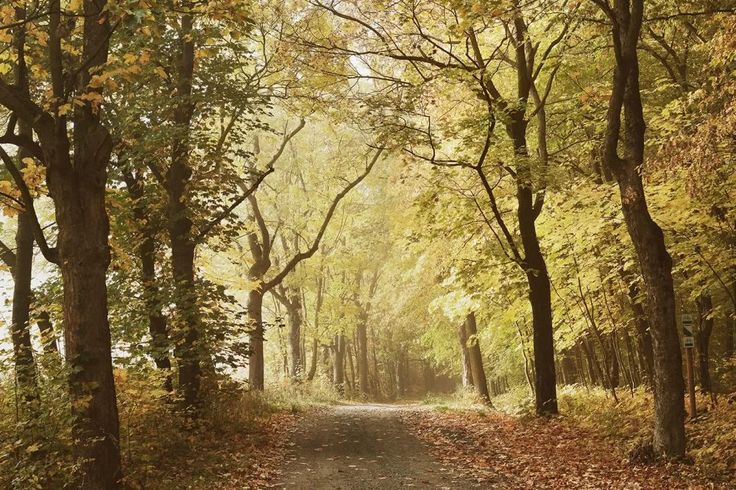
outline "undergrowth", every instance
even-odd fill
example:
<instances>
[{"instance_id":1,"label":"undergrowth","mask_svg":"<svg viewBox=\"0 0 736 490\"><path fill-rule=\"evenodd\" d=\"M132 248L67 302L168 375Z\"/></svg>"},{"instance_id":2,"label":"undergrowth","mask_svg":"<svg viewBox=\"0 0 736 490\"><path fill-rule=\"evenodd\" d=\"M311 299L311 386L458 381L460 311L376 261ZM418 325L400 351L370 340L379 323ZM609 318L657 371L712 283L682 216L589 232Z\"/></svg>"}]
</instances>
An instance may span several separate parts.
<instances>
[{"instance_id":1,"label":"undergrowth","mask_svg":"<svg viewBox=\"0 0 736 490\"><path fill-rule=\"evenodd\" d=\"M334 403L338 398L337 393L324 381L296 384L285 381L261 393L249 392L244 385L227 380L211 383L206 395L206 401L196 417L182 411L179 404L164 390L161 375L154 370L118 370L115 374L119 410L121 455L126 488L138 489L213 488L223 484L223 474L232 478L231 472L248 472L250 465L257 465L255 479L266 470L260 468L261 460L275 457L273 439L280 436L294 420L294 414L318 405ZM26 490L52 488L71 488L77 464L72 455L71 418L64 372L45 369L41 378L41 404L38 417L28 417L19 405L12 379L0 379L0 488ZM231 470L238 458L242 459L238 469Z\"/></svg>"},{"instance_id":2,"label":"undergrowth","mask_svg":"<svg viewBox=\"0 0 736 490\"><path fill-rule=\"evenodd\" d=\"M590 435L609 441L619 452L623 461L632 450L644 444L650 444L653 424L653 401L651 392L642 388L633 390L620 390L617 394L618 401L614 401L609 391L599 388L586 388L577 384L558 387L559 420ZM697 397L698 416L686 422L688 460L695 465L694 469L709 479L723 482L732 481L736 472L736 395L718 395L715 400L700 393ZM534 419L534 399L527 386L516 386L505 393L493 397L492 402L495 410L511 416L527 419ZM424 403L439 411L484 411L484 406L472 389L461 388L451 395L425 397Z\"/></svg>"}]
</instances>

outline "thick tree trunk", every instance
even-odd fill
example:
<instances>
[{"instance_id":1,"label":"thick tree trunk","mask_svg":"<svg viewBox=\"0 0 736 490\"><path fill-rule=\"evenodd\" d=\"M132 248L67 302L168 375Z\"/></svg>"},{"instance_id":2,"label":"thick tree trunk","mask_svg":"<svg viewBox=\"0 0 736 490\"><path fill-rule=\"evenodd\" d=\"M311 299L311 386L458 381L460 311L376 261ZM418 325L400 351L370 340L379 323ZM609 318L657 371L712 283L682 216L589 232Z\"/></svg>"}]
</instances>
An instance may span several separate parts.
<instances>
[{"instance_id":1,"label":"thick tree trunk","mask_svg":"<svg viewBox=\"0 0 736 490\"><path fill-rule=\"evenodd\" d=\"M264 389L264 331L262 317L262 307L263 293L257 288L250 291L249 296L247 309L250 333L249 375L250 389L260 391Z\"/></svg>"},{"instance_id":2,"label":"thick tree trunk","mask_svg":"<svg viewBox=\"0 0 736 490\"><path fill-rule=\"evenodd\" d=\"M110 139L103 127L87 120L87 124L80 124L77 130L86 129L76 140L73 168L68 160L56 163L56 158L63 160L68 148L61 155L47 152L47 160L55 163L50 166L48 177L49 189L55 204L58 229L58 252L64 292L64 322L66 359L70 369L70 387L72 414L74 418L72 433L75 441L74 452L81 463L79 489L103 489L116 488L121 477L118 416L111 355L111 342L107 311L106 271L110 261L108 241L109 226L105 206L106 165L109 157Z\"/></svg>"},{"instance_id":3,"label":"thick tree trunk","mask_svg":"<svg viewBox=\"0 0 736 490\"><path fill-rule=\"evenodd\" d=\"M477 335L477 328L475 314L476 313L472 312L467 315L464 325L467 342L467 348L470 361L473 383L478 394L482 398L485 403L490 404L490 398L481 352Z\"/></svg>"},{"instance_id":4,"label":"thick tree trunk","mask_svg":"<svg viewBox=\"0 0 736 490\"><path fill-rule=\"evenodd\" d=\"M713 307L711 295L703 293L698 300L699 320L699 327L696 333L696 342L698 358L698 372L701 390L704 394L712 392L712 385L709 367L709 350L710 340L714 325L714 320L711 316Z\"/></svg>"},{"instance_id":5,"label":"thick tree trunk","mask_svg":"<svg viewBox=\"0 0 736 490\"><path fill-rule=\"evenodd\" d=\"M512 120L507 129L513 141L517 162L517 216L524 255L522 266L527 278L532 316L535 375L535 390L536 410L538 415L549 415L558 413L556 393L556 378L554 356L554 346L550 282L546 263L541 250L535 223L538 212L535 208L531 172L528 161L529 157L527 149L526 136L527 122L522 111L513 111Z\"/></svg>"},{"instance_id":6,"label":"thick tree trunk","mask_svg":"<svg viewBox=\"0 0 736 490\"><path fill-rule=\"evenodd\" d=\"M468 351L468 338L466 332L464 323L460 323L458 326L458 335L460 346L462 369L462 386L466 387L473 386L472 369L470 363L470 355Z\"/></svg>"},{"instance_id":7,"label":"thick tree trunk","mask_svg":"<svg viewBox=\"0 0 736 490\"><path fill-rule=\"evenodd\" d=\"M168 195L168 225L171 250L171 262L175 291L175 300L177 315L172 335L179 371L179 385L185 405L189 407L198 406L201 376L199 336L200 322L195 284L195 245L192 233L192 222L188 215L187 190L192 174L189 160L190 144L190 125L194 108L191 98L194 67L194 46L191 36L193 21L191 15L183 15L181 19L179 45L177 56L177 96L180 97L174 115L175 134L172 143L171 163L166 176L166 184Z\"/></svg>"},{"instance_id":8,"label":"thick tree trunk","mask_svg":"<svg viewBox=\"0 0 736 490\"><path fill-rule=\"evenodd\" d=\"M44 110L36 108L23 88L24 84L18 83L19 91L10 98L4 96L3 105L18 113L18 117L34 129L39 138L47 170L47 185L54 204L58 230L57 249L51 252L43 241L39 243L48 259L59 264L62 278L66 358L70 374L69 380L72 427L73 453L78 463L79 474L74 486L81 489L110 489L119 487L121 478L119 443L119 429L111 354L111 342L107 311L106 273L110 260L108 241L109 225L105 207L106 179L112 145L110 136L100 121L100 112L87 104L76 106L68 116L52 115ZM75 79L69 79L78 93L89 91L91 75L87 67L104 66L107 61L110 30L105 0L97 2L85 1L82 31L84 40L80 58L85 60L83 68L75 71ZM49 3L48 44L53 97L67 96L60 35L61 15L60 1L54 0ZM17 57L21 72L26 71L23 49L19 48ZM21 8L16 13L26 15ZM70 127L73 146L70 142Z\"/></svg>"},{"instance_id":9,"label":"thick tree trunk","mask_svg":"<svg viewBox=\"0 0 736 490\"><path fill-rule=\"evenodd\" d=\"M199 315L194 280L194 244L190 241L189 233L192 223L186 218L179 218L170 225L172 271L175 284L175 303L177 313L175 327L172 332L173 342L175 346L174 353L177 359L179 388L185 405L189 407L196 407L199 402L199 391L201 380L201 352L198 344L199 336Z\"/></svg>"},{"instance_id":10,"label":"thick tree trunk","mask_svg":"<svg viewBox=\"0 0 736 490\"><path fill-rule=\"evenodd\" d=\"M644 15L644 0L632 0L628 2L617 2L611 7L601 1L600 6L610 18L615 19L612 23L612 39L616 53L611 96L609 102L604 150L604 163L615 176L619 188L624 219L638 258L645 286L653 348L655 423L653 441L655 452L668 458L679 458L685 454L684 407L684 386L681 355L677 327L671 257L667 251L662 230L649 215L640 168L644 163L645 139L645 124L639 82L638 44ZM624 157L620 157L618 148L623 141Z\"/></svg>"},{"instance_id":11,"label":"thick tree trunk","mask_svg":"<svg viewBox=\"0 0 736 490\"><path fill-rule=\"evenodd\" d=\"M654 443L656 451L670 457L684 456L685 446L684 421L684 386L681 356L676 324L674 290L671 259L666 249L662 231L649 215L638 165L634 165L627 161L618 166L615 171L620 189L625 220L636 249L646 286L653 348L655 415Z\"/></svg>"}]
</instances>

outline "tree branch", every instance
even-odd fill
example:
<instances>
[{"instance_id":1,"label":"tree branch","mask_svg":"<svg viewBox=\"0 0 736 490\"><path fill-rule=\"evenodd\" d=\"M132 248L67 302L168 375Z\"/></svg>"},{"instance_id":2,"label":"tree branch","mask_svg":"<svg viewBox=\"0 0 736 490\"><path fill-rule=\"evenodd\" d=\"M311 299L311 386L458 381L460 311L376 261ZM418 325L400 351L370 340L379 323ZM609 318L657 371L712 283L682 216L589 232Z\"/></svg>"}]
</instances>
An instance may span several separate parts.
<instances>
[{"instance_id":1,"label":"tree branch","mask_svg":"<svg viewBox=\"0 0 736 490\"><path fill-rule=\"evenodd\" d=\"M267 165L267 170L259 175L255 182L248 188L219 214L205 225L201 229L194 239L194 243L200 243L213 228L229 217L234 210L238 206L254 193L267 176L275 171L273 166L280 157L289 141L299 132L305 127L305 120L301 119L299 125L292 131L285 136L279 148L269 161Z\"/></svg>"},{"instance_id":2,"label":"tree branch","mask_svg":"<svg viewBox=\"0 0 736 490\"><path fill-rule=\"evenodd\" d=\"M29 212L32 221L34 236L39 247L44 257L50 262L58 265L58 250L54 247L50 247L43 233L43 229L40 224L35 210L33 198L20 172L12 159L2 147L0 147L0 159L2 159L6 168L13 178L21 193L25 207L25 212Z\"/></svg>"},{"instance_id":3,"label":"tree branch","mask_svg":"<svg viewBox=\"0 0 736 490\"><path fill-rule=\"evenodd\" d=\"M348 193L365 179L371 171L385 149L379 147L364 171L335 196L330 207L316 236L309 249L304 252L298 252L284 267L276 276L269 281L264 283L262 289L264 292L268 291L281 283L286 276L302 261L311 257L316 252L334 213L339 203Z\"/></svg>"}]
</instances>

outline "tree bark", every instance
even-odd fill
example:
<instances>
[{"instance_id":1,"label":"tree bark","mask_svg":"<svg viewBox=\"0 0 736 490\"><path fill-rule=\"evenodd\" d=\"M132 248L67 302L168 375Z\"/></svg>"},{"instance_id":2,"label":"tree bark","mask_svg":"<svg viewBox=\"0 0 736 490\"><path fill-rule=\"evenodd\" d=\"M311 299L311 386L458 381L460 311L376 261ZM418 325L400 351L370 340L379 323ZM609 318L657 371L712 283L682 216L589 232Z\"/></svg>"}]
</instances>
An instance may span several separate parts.
<instances>
[{"instance_id":1,"label":"tree bark","mask_svg":"<svg viewBox=\"0 0 736 490\"><path fill-rule=\"evenodd\" d=\"M639 83L638 43L644 12L644 1L616 2L613 7L601 0L594 0L612 21L612 38L616 57L611 96L609 102L603 162L613 173L619 186L623 215L638 258L646 290L653 349L655 422L653 442L656 453L669 458L680 458L685 454L684 407L684 386L681 355L677 327L671 257L667 251L662 230L649 214L640 170L644 162L645 126ZM619 157L618 147L621 140L624 144L624 158ZM622 111L625 117L622 129Z\"/></svg>"},{"instance_id":2,"label":"tree bark","mask_svg":"<svg viewBox=\"0 0 736 490\"><path fill-rule=\"evenodd\" d=\"M297 289L287 288L287 293L292 292L290 299L287 295L288 304L286 305L289 322L289 343L291 363L290 370L290 376L294 379L300 379L302 374L301 344L301 331L302 319L301 312L302 308L301 299L301 292Z\"/></svg>"},{"instance_id":3,"label":"tree bark","mask_svg":"<svg viewBox=\"0 0 736 490\"><path fill-rule=\"evenodd\" d=\"M368 379L368 354L367 331L367 318L361 316L357 328L357 338L358 342L357 351L357 359L360 387L360 391L367 396L370 390Z\"/></svg>"},{"instance_id":4,"label":"tree bark","mask_svg":"<svg viewBox=\"0 0 736 490\"><path fill-rule=\"evenodd\" d=\"M250 332L249 377L250 389L259 391L264 389L264 352L263 348L264 332L262 317L262 306L263 294L259 288L250 290L247 309Z\"/></svg>"},{"instance_id":5,"label":"tree bark","mask_svg":"<svg viewBox=\"0 0 736 490\"><path fill-rule=\"evenodd\" d=\"M36 364L34 358L30 332L30 309L32 298L32 292L31 288L34 244L33 219L29 211L25 210L18 213L17 222L17 228L15 238L16 248L14 265L12 269L14 282L11 324L11 336L13 347L17 383L22 396L31 410L29 413L32 417L36 409L32 406L39 398ZM30 155L22 149L18 152L20 163L18 168L22 168L22 159ZM29 127L22 122L21 133L29 136Z\"/></svg>"},{"instance_id":6,"label":"tree bark","mask_svg":"<svg viewBox=\"0 0 736 490\"><path fill-rule=\"evenodd\" d=\"M73 453L79 462L79 480L75 488L88 489L107 489L119 487L121 477L119 434L115 387L112 369L110 332L107 314L106 272L110 261L108 239L109 225L105 207L105 187L112 143L109 133L101 123L99 110L88 104L75 106L71 115L53 115L34 103L28 95L0 80L0 103L15 113L20 119L33 128L39 139L41 151L47 170L47 183L55 208L58 236L57 249L48 248L39 223L35 222L36 239L45 257L60 266L64 293L64 322L66 357L71 373L69 378L72 424ZM81 56L87 66L104 66L107 60L110 27L106 10L106 1L85 1L82 32L84 40ZM60 33L61 9L59 0L52 0L49 6L48 45L51 90L56 101L67 100ZM80 92L87 91L91 76L89 69L75 71L74 88ZM25 64L24 56L19 52L18 63ZM32 211L32 198L25 203ZM70 143L69 126L73 126Z\"/></svg>"},{"instance_id":7,"label":"tree bark","mask_svg":"<svg viewBox=\"0 0 736 490\"><path fill-rule=\"evenodd\" d=\"M166 373L164 388L170 392L174 389L171 374L171 362L169 356L170 343L169 342L167 321L162 311L156 272L156 229L150 211L144 201L144 184L141 177L128 174L125 179L128 192L133 202L133 214L140 227L140 243L136 251L141 265L141 280L143 288L143 297L147 315L151 340L150 354L157 368Z\"/></svg>"},{"instance_id":8,"label":"tree bark","mask_svg":"<svg viewBox=\"0 0 736 490\"><path fill-rule=\"evenodd\" d=\"M712 385L709 367L709 352L710 340L714 325L714 320L711 316L713 307L711 295L704 293L700 295L697 303L699 315L699 322L698 329L695 336L698 356L698 372L701 390L704 393L712 393Z\"/></svg>"},{"instance_id":9,"label":"tree bark","mask_svg":"<svg viewBox=\"0 0 736 490\"><path fill-rule=\"evenodd\" d=\"M44 310L38 313L37 323L42 342L44 353L58 355L59 352L57 342L56 335L48 312Z\"/></svg>"},{"instance_id":10,"label":"tree bark","mask_svg":"<svg viewBox=\"0 0 736 490\"><path fill-rule=\"evenodd\" d=\"M313 340L312 349L312 353L310 361L310 366L307 377L307 381L312 381L316 374L319 343L316 337Z\"/></svg>"},{"instance_id":11,"label":"tree bark","mask_svg":"<svg viewBox=\"0 0 736 490\"><path fill-rule=\"evenodd\" d=\"M462 386L467 387L473 386L472 369L470 363L470 355L468 351L468 339L464 323L458 323L458 336L460 344L461 359L462 365Z\"/></svg>"},{"instance_id":12,"label":"tree bark","mask_svg":"<svg viewBox=\"0 0 736 490\"><path fill-rule=\"evenodd\" d=\"M484 370L482 357L477 334L477 329L475 313L471 312L466 317L464 325L465 333L467 340L467 348L470 361L473 383L478 394L486 404L490 404L490 398L486 376Z\"/></svg>"},{"instance_id":13,"label":"tree bark","mask_svg":"<svg viewBox=\"0 0 736 490\"><path fill-rule=\"evenodd\" d=\"M634 323L638 334L637 338L639 346L639 350L641 353L644 361L644 365L647 381L650 385L654 379L653 364L653 350L652 341L649 324L646 313L638 298L639 294L638 286L632 282L628 288L628 295L634 317Z\"/></svg>"},{"instance_id":14,"label":"tree bark","mask_svg":"<svg viewBox=\"0 0 736 490\"><path fill-rule=\"evenodd\" d=\"M195 242L192 232L192 222L188 214L187 189L192 173L189 160L190 146L190 126L194 108L192 97L192 81L194 69L194 43L192 39L193 21L191 15L185 14L180 19L177 61L177 95L180 99L177 103L174 115L174 126L175 132L172 143L171 163L166 175L166 188L168 195L168 227L171 249L171 262L175 293L176 319L172 333L174 352L178 362L179 386L185 406L196 407L200 401L201 368L200 363L201 352L198 343L200 335L200 318L195 285Z\"/></svg>"},{"instance_id":15,"label":"tree bark","mask_svg":"<svg viewBox=\"0 0 736 490\"><path fill-rule=\"evenodd\" d=\"M535 394L536 412L540 415L552 415L558 413L556 393L556 377L554 357L554 346L550 280L545 260L541 250L535 223L538 212L535 209L531 172L528 161L529 157L527 147L526 136L527 122L522 111L512 111L512 122L507 129L512 139L517 162L517 216L524 255L522 265L527 279L529 290L529 299L532 311L532 317L535 377Z\"/></svg>"},{"instance_id":16,"label":"tree bark","mask_svg":"<svg viewBox=\"0 0 736 490\"><path fill-rule=\"evenodd\" d=\"M339 394L344 395L345 374L344 370L345 338L343 334L339 334L334 337L333 352L334 356L333 369L333 382Z\"/></svg>"},{"instance_id":17,"label":"tree bark","mask_svg":"<svg viewBox=\"0 0 736 490\"><path fill-rule=\"evenodd\" d=\"M356 377L356 373L355 364L353 358L353 350L352 343L348 341L346 344L346 353L347 363L350 371L349 384L351 391L351 393L355 393L356 389L355 382Z\"/></svg>"}]
</instances>

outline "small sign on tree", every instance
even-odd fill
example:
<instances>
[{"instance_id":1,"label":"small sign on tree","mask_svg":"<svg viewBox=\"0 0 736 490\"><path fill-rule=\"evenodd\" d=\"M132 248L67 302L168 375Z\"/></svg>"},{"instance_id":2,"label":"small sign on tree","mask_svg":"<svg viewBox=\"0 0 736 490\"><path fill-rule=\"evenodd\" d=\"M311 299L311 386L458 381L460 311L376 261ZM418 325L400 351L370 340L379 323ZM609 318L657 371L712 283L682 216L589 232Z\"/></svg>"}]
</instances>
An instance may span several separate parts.
<instances>
[{"instance_id":1,"label":"small sign on tree","mask_svg":"<svg viewBox=\"0 0 736 490\"><path fill-rule=\"evenodd\" d=\"M694 348L695 343L694 340L693 329L694 323L693 316L689 314L683 314L682 317L683 339L683 346L686 348Z\"/></svg>"}]
</instances>

